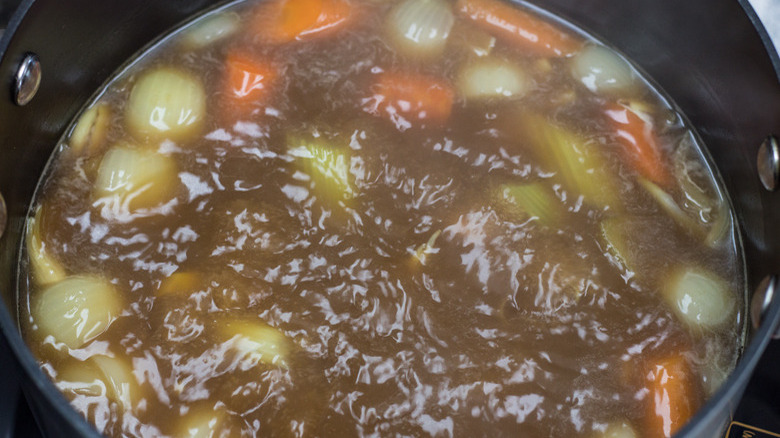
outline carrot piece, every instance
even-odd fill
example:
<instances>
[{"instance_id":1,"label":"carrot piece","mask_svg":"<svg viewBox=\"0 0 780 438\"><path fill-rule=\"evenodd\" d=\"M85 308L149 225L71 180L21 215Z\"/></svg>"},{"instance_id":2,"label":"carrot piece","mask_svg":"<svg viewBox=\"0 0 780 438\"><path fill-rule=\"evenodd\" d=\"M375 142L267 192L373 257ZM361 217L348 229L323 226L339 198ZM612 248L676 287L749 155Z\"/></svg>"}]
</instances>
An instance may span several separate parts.
<instances>
[{"instance_id":1,"label":"carrot piece","mask_svg":"<svg viewBox=\"0 0 780 438\"><path fill-rule=\"evenodd\" d=\"M270 61L258 59L245 52L234 51L228 54L225 62L224 91L225 109L229 112L231 117L245 115L260 103L267 98L270 85L275 81L277 74L275 67Z\"/></svg>"},{"instance_id":2,"label":"carrot piece","mask_svg":"<svg viewBox=\"0 0 780 438\"><path fill-rule=\"evenodd\" d=\"M393 72L395 73L381 73L374 84L373 89L374 95L367 100L367 104L364 108L367 112L380 116L387 117L396 124L399 129L404 130L411 127L412 122L442 124L448 119L451 113L455 95L454 91L451 85L442 79L418 74Z\"/></svg>"},{"instance_id":3,"label":"carrot piece","mask_svg":"<svg viewBox=\"0 0 780 438\"><path fill-rule=\"evenodd\" d=\"M262 4L257 13L255 23L256 32L262 37L271 42L279 44L304 39L311 36L324 36L344 27L355 16L353 5L347 0L272 0Z\"/></svg>"},{"instance_id":4,"label":"carrot piece","mask_svg":"<svg viewBox=\"0 0 780 438\"><path fill-rule=\"evenodd\" d=\"M649 391L648 413L646 419L647 437L670 437L690 419L698 406L693 378L689 366L683 356L675 355L656 362L649 367L646 377Z\"/></svg>"},{"instance_id":5,"label":"carrot piece","mask_svg":"<svg viewBox=\"0 0 780 438\"><path fill-rule=\"evenodd\" d=\"M458 12L498 38L532 54L547 57L561 57L568 56L578 51L581 46L582 42L555 26L534 15L520 10L515 7L500 0L458 0L456 6Z\"/></svg>"},{"instance_id":6,"label":"carrot piece","mask_svg":"<svg viewBox=\"0 0 780 438\"><path fill-rule=\"evenodd\" d=\"M653 126L652 121L643 117L628 106L617 103L609 103L604 110L610 124L615 131L619 143L624 146L624 153L626 158L637 171L652 182L667 188L671 186L671 177L669 169L664 165L663 158Z\"/></svg>"}]
</instances>

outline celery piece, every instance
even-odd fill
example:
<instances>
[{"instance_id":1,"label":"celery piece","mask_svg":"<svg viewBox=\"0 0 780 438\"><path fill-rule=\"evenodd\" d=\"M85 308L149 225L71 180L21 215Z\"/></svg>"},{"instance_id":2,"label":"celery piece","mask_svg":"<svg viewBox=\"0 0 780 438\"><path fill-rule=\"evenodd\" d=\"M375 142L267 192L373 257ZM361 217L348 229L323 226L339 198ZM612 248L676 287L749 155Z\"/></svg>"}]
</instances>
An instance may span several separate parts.
<instances>
[{"instance_id":1,"label":"celery piece","mask_svg":"<svg viewBox=\"0 0 780 438\"><path fill-rule=\"evenodd\" d=\"M556 197L546 185L541 183L530 183L526 184L504 184L499 187L497 196L499 204L504 212L515 220L524 220L529 217L539 220L540 223L548 226L556 224L563 215L561 205Z\"/></svg>"},{"instance_id":2,"label":"celery piece","mask_svg":"<svg viewBox=\"0 0 780 438\"><path fill-rule=\"evenodd\" d=\"M321 137L288 136L287 143L289 154L300 159L304 164L304 169L314 182L315 187L323 197L337 201L351 198L354 194L354 189L351 183L349 156L347 150L333 146Z\"/></svg>"},{"instance_id":3,"label":"celery piece","mask_svg":"<svg viewBox=\"0 0 780 438\"><path fill-rule=\"evenodd\" d=\"M534 154L546 170L555 171L565 187L577 195L581 195L587 203L596 208L603 208L611 205L614 209L618 204L615 190L618 186L614 180L614 176L608 168L598 150L585 139L571 130L551 122L541 115L530 113L522 113L519 125L532 146Z\"/></svg>"},{"instance_id":4,"label":"celery piece","mask_svg":"<svg viewBox=\"0 0 780 438\"><path fill-rule=\"evenodd\" d=\"M601 225L601 236L608 252L623 268L632 273L636 273L637 261L634 252L630 251L629 239L630 233L634 230L629 221L623 218L614 217L602 220Z\"/></svg>"},{"instance_id":5,"label":"celery piece","mask_svg":"<svg viewBox=\"0 0 780 438\"><path fill-rule=\"evenodd\" d=\"M413 254L414 259L420 262L420 264L425 265L428 259L429 255L436 253L438 250L435 246L436 241L441 234L441 230L436 230L431 236L427 242L422 244L417 247Z\"/></svg>"},{"instance_id":6,"label":"celery piece","mask_svg":"<svg viewBox=\"0 0 780 438\"><path fill-rule=\"evenodd\" d=\"M638 181L641 185L667 214L680 226L687 232L696 237L705 238L705 231L702 225L690 217L680 208L671 195L655 184L639 176Z\"/></svg>"}]
</instances>

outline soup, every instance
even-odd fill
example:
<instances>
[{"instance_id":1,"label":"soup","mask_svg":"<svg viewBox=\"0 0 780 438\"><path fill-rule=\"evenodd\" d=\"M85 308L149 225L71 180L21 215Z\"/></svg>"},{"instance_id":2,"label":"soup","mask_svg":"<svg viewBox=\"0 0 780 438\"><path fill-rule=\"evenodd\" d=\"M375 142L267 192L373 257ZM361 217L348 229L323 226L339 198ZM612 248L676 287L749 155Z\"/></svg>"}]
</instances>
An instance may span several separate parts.
<instances>
[{"instance_id":1,"label":"soup","mask_svg":"<svg viewBox=\"0 0 780 438\"><path fill-rule=\"evenodd\" d=\"M95 97L63 139L40 186L28 221L26 291L19 300L23 334L42 367L73 406L103 433L112 436L455 436L671 436L704 403L734 366L742 339L743 263L728 203L684 118L624 58L585 33L529 5L514 6L494 0L407 0L403 1L271 0L230 3L172 32L128 64Z\"/></svg>"}]
</instances>

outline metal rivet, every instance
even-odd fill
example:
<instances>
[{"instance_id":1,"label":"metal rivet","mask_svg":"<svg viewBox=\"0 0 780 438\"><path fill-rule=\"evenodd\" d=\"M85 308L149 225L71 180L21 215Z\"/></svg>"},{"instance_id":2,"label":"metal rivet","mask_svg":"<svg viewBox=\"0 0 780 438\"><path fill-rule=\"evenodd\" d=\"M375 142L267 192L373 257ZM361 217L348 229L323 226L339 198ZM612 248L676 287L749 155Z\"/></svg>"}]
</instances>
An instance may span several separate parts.
<instances>
[{"instance_id":1,"label":"metal rivet","mask_svg":"<svg viewBox=\"0 0 780 438\"><path fill-rule=\"evenodd\" d=\"M773 191L777 188L780 181L780 145L778 145L778 138L774 135L769 135L762 143L759 149L757 159L757 168L759 177L764 187L769 191Z\"/></svg>"},{"instance_id":2,"label":"metal rivet","mask_svg":"<svg viewBox=\"0 0 780 438\"><path fill-rule=\"evenodd\" d=\"M38 56L32 53L27 53L17 69L14 85L13 95L15 103L20 106L25 105L30 102L38 91L41 80L41 66Z\"/></svg>"},{"instance_id":3,"label":"metal rivet","mask_svg":"<svg viewBox=\"0 0 780 438\"><path fill-rule=\"evenodd\" d=\"M4 199L0 193L0 236L1 238L5 230L7 222L7 216L6 205Z\"/></svg>"},{"instance_id":4,"label":"metal rivet","mask_svg":"<svg viewBox=\"0 0 780 438\"><path fill-rule=\"evenodd\" d=\"M750 308L750 313L752 324L755 329L758 329L768 310L776 294L776 290L778 285L778 278L775 276L767 276L761 281L752 298ZM775 338L780 337L780 328L774 335Z\"/></svg>"}]
</instances>

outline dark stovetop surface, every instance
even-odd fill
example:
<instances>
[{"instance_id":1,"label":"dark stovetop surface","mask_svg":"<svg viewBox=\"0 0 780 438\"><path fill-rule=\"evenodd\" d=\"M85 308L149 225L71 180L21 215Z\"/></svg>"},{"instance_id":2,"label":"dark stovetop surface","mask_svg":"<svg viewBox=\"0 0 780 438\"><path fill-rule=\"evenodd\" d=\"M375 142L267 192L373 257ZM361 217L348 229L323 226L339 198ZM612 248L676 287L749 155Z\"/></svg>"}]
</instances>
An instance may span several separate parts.
<instances>
[{"instance_id":1,"label":"dark stovetop surface","mask_svg":"<svg viewBox=\"0 0 780 438\"><path fill-rule=\"evenodd\" d=\"M748 386L742 401L735 414L734 420L778 435L765 435L734 430L729 438L741 438L745 437L760 438L772 436L780 436L780 341L772 341L766 350ZM17 365L6 344L4 336L0 335L0 438L41 438L40 434L17 382L18 372Z\"/></svg>"}]
</instances>

